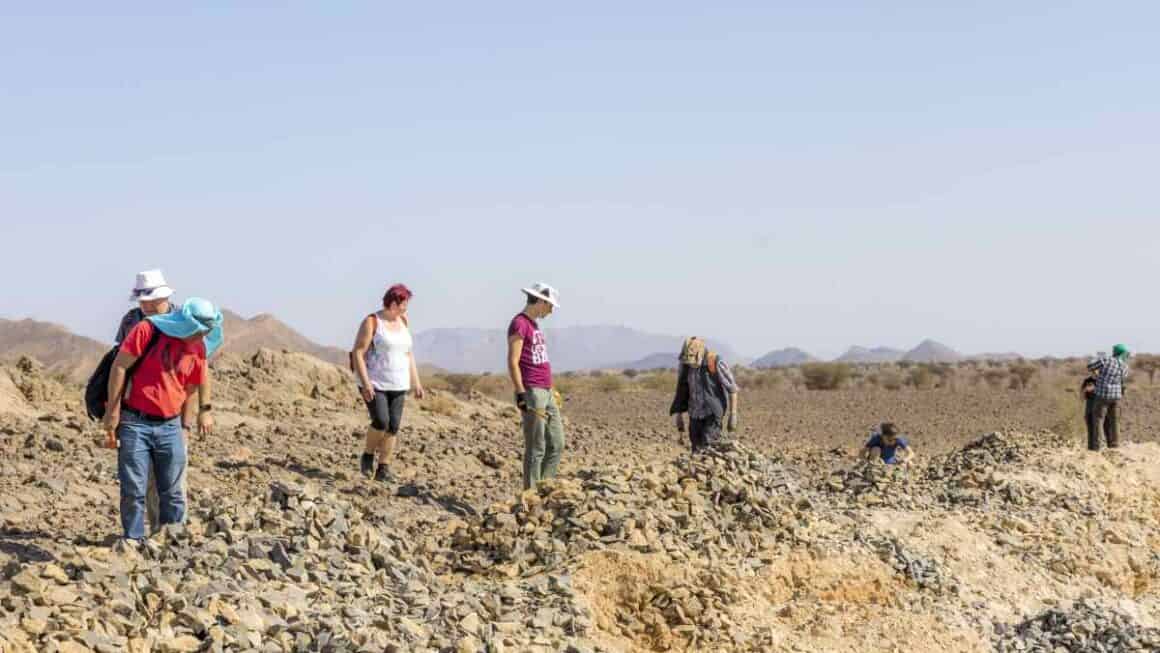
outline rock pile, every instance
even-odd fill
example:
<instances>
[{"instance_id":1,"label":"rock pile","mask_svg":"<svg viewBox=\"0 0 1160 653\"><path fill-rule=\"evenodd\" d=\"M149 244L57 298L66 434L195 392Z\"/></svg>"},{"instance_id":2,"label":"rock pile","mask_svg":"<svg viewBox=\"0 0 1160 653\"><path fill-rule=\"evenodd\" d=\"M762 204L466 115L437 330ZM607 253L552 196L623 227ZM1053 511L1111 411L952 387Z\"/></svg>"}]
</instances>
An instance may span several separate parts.
<instances>
[{"instance_id":1,"label":"rock pile","mask_svg":"<svg viewBox=\"0 0 1160 653\"><path fill-rule=\"evenodd\" d=\"M829 477L817 489L828 493L845 495L852 504L865 506L878 506L887 503L900 508L913 506L914 500L909 466L900 465L889 465L876 461L872 461L859 464L851 468L838 469L830 473Z\"/></svg>"},{"instance_id":2,"label":"rock pile","mask_svg":"<svg viewBox=\"0 0 1160 653\"><path fill-rule=\"evenodd\" d=\"M384 518L353 508L350 503L309 486L277 482L268 496L237 502L207 493L187 527L168 526L141 547L83 548L55 562L25 565L0 592L0 649L22 651L209 651L480 650L564 650L573 634L584 631L589 623L573 607L567 576L544 577L538 581L482 584L469 578L450 583L435 573L429 562L441 546L435 524L420 524L406 532L388 529Z\"/></svg>"},{"instance_id":3,"label":"rock pile","mask_svg":"<svg viewBox=\"0 0 1160 653\"><path fill-rule=\"evenodd\" d=\"M724 443L710 452L696 457L683 456L670 465L656 464L647 467L580 472L577 479L552 480L522 495L518 500L496 504L487 509L479 522L458 530L453 539L456 569L513 578L556 568L586 552L616 545L644 553L664 553L678 562L699 557L718 558L750 557L793 535L796 518L790 500L793 485L783 465L736 443Z\"/></svg>"},{"instance_id":4,"label":"rock pile","mask_svg":"<svg viewBox=\"0 0 1160 653\"><path fill-rule=\"evenodd\" d=\"M874 550L882 561L893 568L895 572L907 579L917 588L938 593L946 592L957 593L958 589L957 584L945 576L936 562L911 551L902 543L897 538L873 535L858 535L856 539Z\"/></svg>"},{"instance_id":5,"label":"rock pile","mask_svg":"<svg viewBox=\"0 0 1160 653\"><path fill-rule=\"evenodd\" d=\"M1069 611L1053 609L1013 626L996 625L995 650L1000 653L1023 651L1031 653L1118 653L1136 651L1160 651L1160 629L1141 627L1121 611L1101 607L1092 602L1080 600Z\"/></svg>"}]
</instances>

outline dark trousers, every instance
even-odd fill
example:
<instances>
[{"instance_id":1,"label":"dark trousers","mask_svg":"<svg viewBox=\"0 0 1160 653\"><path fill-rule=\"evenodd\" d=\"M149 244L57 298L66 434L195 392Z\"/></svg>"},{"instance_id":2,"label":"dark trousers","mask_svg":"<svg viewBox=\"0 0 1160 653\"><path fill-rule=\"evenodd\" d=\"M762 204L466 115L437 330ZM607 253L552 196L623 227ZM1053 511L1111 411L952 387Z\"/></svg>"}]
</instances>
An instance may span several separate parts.
<instances>
[{"instance_id":1,"label":"dark trousers","mask_svg":"<svg viewBox=\"0 0 1160 653\"><path fill-rule=\"evenodd\" d=\"M1099 450L1101 440L1106 439L1108 448L1115 448L1119 445L1118 422L1118 401L1096 398L1093 402L1089 441L1089 450Z\"/></svg>"},{"instance_id":2,"label":"dark trousers","mask_svg":"<svg viewBox=\"0 0 1160 653\"><path fill-rule=\"evenodd\" d=\"M689 430L692 452L697 453L706 448L715 442L720 438L721 428L721 421L720 417L711 415L704 418L690 419L689 426Z\"/></svg>"},{"instance_id":3,"label":"dark trousers","mask_svg":"<svg viewBox=\"0 0 1160 653\"><path fill-rule=\"evenodd\" d=\"M1094 417L1094 405L1096 400L1092 397L1088 397L1085 401L1084 416L1084 420L1087 437L1087 445L1089 450L1094 451L1098 451L1100 447Z\"/></svg>"}]
</instances>

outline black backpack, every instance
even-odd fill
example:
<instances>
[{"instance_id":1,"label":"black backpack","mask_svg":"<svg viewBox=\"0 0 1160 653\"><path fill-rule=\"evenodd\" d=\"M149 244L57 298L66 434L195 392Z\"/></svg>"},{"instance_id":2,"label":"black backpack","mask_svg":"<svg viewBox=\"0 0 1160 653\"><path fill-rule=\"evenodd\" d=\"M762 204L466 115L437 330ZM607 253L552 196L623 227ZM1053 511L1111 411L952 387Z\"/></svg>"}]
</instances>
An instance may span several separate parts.
<instances>
[{"instance_id":1,"label":"black backpack","mask_svg":"<svg viewBox=\"0 0 1160 653\"><path fill-rule=\"evenodd\" d=\"M113 363L120 349L119 344L105 354L88 381L85 389L84 400L88 416L94 420L104 419L108 397L108 383ZM148 355L160 337L160 329L154 327L153 332L142 354L126 371L126 386L140 364Z\"/></svg>"}]
</instances>

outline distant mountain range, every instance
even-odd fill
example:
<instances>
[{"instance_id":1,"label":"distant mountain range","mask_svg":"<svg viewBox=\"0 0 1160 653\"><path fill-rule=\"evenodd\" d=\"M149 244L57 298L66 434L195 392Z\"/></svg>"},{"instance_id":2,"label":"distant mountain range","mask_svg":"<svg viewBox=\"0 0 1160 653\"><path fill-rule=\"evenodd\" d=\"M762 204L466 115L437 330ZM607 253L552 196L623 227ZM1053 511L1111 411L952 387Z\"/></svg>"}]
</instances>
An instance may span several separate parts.
<instances>
[{"instance_id":1,"label":"distant mountain range","mask_svg":"<svg viewBox=\"0 0 1160 653\"><path fill-rule=\"evenodd\" d=\"M653 334L626 327L596 325L545 329L553 371L565 371L599 369L650 369L658 367L675 367L675 362L684 338L680 336ZM441 328L420 332L416 337L415 349L421 362L455 372L502 372L506 370L506 331L497 329ZM726 344L710 340L708 346L730 362L737 359L736 352ZM642 359L642 352L653 352Z\"/></svg>"},{"instance_id":2,"label":"distant mountain range","mask_svg":"<svg viewBox=\"0 0 1160 653\"><path fill-rule=\"evenodd\" d=\"M59 374L75 381L86 381L99 360L113 345L72 333L65 326L28 319L12 321L0 319L0 360L15 360L25 355L38 360L50 373ZM303 352L329 362L345 366L348 357L343 350L315 343L272 316L260 315L247 319L228 311L223 311L225 339L222 351L249 355L262 348Z\"/></svg>"},{"instance_id":3,"label":"distant mountain range","mask_svg":"<svg viewBox=\"0 0 1160 653\"><path fill-rule=\"evenodd\" d=\"M1015 352L982 354L968 357L945 345L928 338L909 351L887 347L872 347L852 346L834 361L856 364L890 363L899 361L931 363L936 362L956 362L964 360L991 360L1006 361L1019 359L1023 357ZM752 363L752 367L759 368L792 366L819 360L806 352L796 348L787 348L771 352L757 359Z\"/></svg>"},{"instance_id":4,"label":"distant mountain range","mask_svg":"<svg viewBox=\"0 0 1160 653\"><path fill-rule=\"evenodd\" d=\"M604 369L640 369L675 368L683 337L649 333L622 326L573 326L546 330L553 367L557 371ZM65 326L28 319L20 320L0 320L0 359L13 360L25 354L39 360L51 372L77 380L84 380L110 345L71 332ZM506 333L500 329L441 328L424 331L415 336L418 359L425 369L477 373L483 372L502 373L505 369ZM249 355L261 348L302 352L341 366L347 366L346 350L316 343L268 313L247 318L225 310L225 343L222 351ZM908 351L884 347L852 347L836 361L861 364L904 361L919 362L956 362L969 358L949 347L929 339ZM755 368L794 366L819 360L807 352L793 347L772 351L749 363L727 344L710 340L709 347L734 366L748 363ZM970 360L1013 360L1021 357L1015 352L970 356Z\"/></svg>"},{"instance_id":5,"label":"distant mountain range","mask_svg":"<svg viewBox=\"0 0 1160 653\"><path fill-rule=\"evenodd\" d=\"M895 362L902 359L906 353L905 351L886 347L879 347L869 348L858 346L852 346L842 355L835 359L837 362L860 363L874 363Z\"/></svg>"},{"instance_id":6,"label":"distant mountain range","mask_svg":"<svg viewBox=\"0 0 1160 653\"><path fill-rule=\"evenodd\" d=\"M819 360L801 349L791 347L770 352L752 362L751 367L759 369L783 367L790 367Z\"/></svg>"}]
</instances>

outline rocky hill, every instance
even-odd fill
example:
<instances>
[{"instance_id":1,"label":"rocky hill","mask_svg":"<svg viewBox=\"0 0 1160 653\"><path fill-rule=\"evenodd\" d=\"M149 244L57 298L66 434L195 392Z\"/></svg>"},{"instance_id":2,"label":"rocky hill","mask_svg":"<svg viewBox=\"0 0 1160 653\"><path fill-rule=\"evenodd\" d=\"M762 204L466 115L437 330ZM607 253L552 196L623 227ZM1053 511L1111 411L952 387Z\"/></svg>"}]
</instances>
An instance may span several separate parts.
<instances>
[{"instance_id":1,"label":"rocky hill","mask_svg":"<svg viewBox=\"0 0 1160 653\"><path fill-rule=\"evenodd\" d=\"M808 353L798 348L786 348L769 352L751 363L751 367L759 369L783 367L790 367L816 361L817 359Z\"/></svg>"},{"instance_id":2,"label":"rocky hill","mask_svg":"<svg viewBox=\"0 0 1160 653\"><path fill-rule=\"evenodd\" d=\"M931 363L936 362L956 362L966 359L963 355L947 346L932 340L928 339L922 342L903 356L902 360L913 362Z\"/></svg>"},{"instance_id":3,"label":"rocky hill","mask_svg":"<svg viewBox=\"0 0 1160 653\"><path fill-rule=\"evenodd\" d=\"M679 366L678 361L678 352L658 352L634 361L612 365L609 369L628 369L643 370L666 369L675 369Z\"/></svg>"},{"instance_id":4,"label":"rocky hill","mask_svg":"<svg viewBox=\"0 0 1160 653\"><path fill-rule=\"evenodd\" d=\"M328 362L343 366L347 365L347 353L343 349L318 344L305 337L272 315L260 314L248 319L232 312L223 310L225 340L222 352L231 352L243 355L251 355L264 348L277 351L281 350L306 353Z\"/></svg>"},{"instance_id":5,"label":"rocky hill","mask_svg":"<svg viewBox=\"0 0 1160 653\"><path fill-rule=\"evenodd\" d=\"M842 355L836 359L837 362L858 363L880 363L895 362L901 359L907 353L901 350L886 347L879 347L869 348L858 346L852 346Z\"/></svg>"},{"instance_id":6,"label":"rocky hill","mask_svg":"<svg viewBox=\"0 0 1160 653\"><path fill-rule=\"evenodd\" d=\"M98 362L111 346L83 336L76 335L61 325L28 319L14 320L0 319L0 360L15 361L24 356L35 359L45 366L48 373L60 375L75 381L87 379Z\"/></svg>"}]
</instances>

